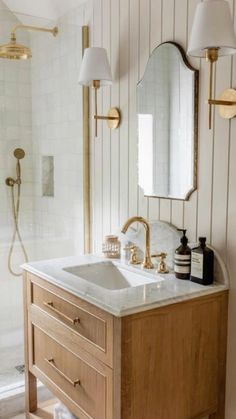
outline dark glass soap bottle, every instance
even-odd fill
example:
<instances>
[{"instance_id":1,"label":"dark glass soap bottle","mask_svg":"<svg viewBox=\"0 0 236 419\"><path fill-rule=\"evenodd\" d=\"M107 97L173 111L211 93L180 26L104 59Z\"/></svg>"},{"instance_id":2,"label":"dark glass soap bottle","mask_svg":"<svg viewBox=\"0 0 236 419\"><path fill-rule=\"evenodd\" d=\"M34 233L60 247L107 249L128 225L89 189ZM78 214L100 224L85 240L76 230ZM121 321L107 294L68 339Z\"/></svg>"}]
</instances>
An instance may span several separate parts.
<instances>
[{"instance_id":1,"label":"dark glass soap bottle","mask_svg":"<svg viewBox=\"0 0 236 419\"><path fill-rule=\"evenodd\" d=\"M206 237L199 237L199 246L193 249L191 255L191 281L196 282L203 285L209 285L213 283L214 277L214 252L206 246Z\"/></svg>"},{"instance_id":2,"label":"dark glass soap bottle","mask_svg":"<svg viewBox=\"0 0 236 419\"><path fill-rule=\"evenodd\" d=\"M181 245L176 249L174 259L174 266L175 274L176 278L185 280L189 280L190 278L191 255L191 250L189 246L188 245L188 239L186 236L186 229L178 229L178 231L182 231L183 235L181 239Z\"/></svg>"}]
</instances>

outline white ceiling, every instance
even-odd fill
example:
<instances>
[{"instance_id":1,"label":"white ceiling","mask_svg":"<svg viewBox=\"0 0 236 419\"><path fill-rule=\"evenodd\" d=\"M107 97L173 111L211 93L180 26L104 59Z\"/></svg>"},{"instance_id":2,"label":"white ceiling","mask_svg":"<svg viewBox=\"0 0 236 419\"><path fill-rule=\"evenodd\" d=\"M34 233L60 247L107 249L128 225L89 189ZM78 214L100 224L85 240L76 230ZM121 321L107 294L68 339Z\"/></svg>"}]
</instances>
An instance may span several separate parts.
<instances>
[{"instance_id":1,"label":"white ceiling","mask_svg":"<svg viewBox=\"0 0 236 419\"><path fill-rule=\"evenodd\" d=\"M19 0L3 0L7 7L14 13L18 15L26 15L44 19L52 20L56 20L70 10L78 6L87 0Z\"/></svg>"}]
</instances>

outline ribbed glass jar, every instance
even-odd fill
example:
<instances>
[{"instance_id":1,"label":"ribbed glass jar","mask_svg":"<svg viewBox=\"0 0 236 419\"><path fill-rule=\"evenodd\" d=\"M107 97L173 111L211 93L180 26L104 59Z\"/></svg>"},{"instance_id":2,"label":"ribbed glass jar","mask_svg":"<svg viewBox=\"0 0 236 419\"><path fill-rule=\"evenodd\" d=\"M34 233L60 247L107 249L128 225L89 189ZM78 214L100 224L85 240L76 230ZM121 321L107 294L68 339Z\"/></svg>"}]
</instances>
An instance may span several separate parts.
<instances>
[{"instance_id":1,"label":"ribbed glass jar","mask_svg":"<svg viewBox=\"0 0 236 419\"><path fill-rule=\"evenodd\" d=\"M107 235L109 236L106 236L102 245L102 251L105 257L110 258L120 258L120 243L118 239L118 236L111 235Z\"/></svg>"}]
</instances>

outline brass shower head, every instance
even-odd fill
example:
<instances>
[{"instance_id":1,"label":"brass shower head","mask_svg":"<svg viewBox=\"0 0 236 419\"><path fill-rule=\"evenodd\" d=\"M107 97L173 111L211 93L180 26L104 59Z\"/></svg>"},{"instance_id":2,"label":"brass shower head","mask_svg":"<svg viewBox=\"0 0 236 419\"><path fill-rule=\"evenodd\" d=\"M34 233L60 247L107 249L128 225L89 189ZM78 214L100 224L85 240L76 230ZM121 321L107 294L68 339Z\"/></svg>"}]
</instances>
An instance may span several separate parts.
<instances>
[{"instance_id":1,"label":"brass shower head","mask_svg":"<svg viewBox=\"0 0 236 419\"><path fill-rule=\"evenodd\" d=\"M16 30L21 29L26 29L34 31L48 32L53 34L54 37L58 34L58 29L59 28L55 27L51 29L32 26L24 25L16 25L12 30L11 35L11 39L9 43L8 44L0 45L0 58L21 60L30 59L32 56L31 49L26 46L17 43L16 40Z\"/></svg>"},{"instance_id":2,"label":"brass shower head","mask_svg":"<svg viewBox=\"0 0 236 419\"><path fill-rule=\"evenodd\" d=\"M15 157L19 160L24 158L25 156L25 151L23 149L19 148L18 148L14 150L14 153L13 153Z\"/></svg>"},{"instance_id":3,"label":"brass shower head","mask_svg":"<svg viewBox=\"0 0 236 419\"><path fill-rule=\"evenodd\" d=\"M13 59L18 59L16 60L23 59L28 59L32 57L32 54L30 49L26 46L17 43L16 41L16 37L11 36L11 40L8 44L2 45L0 47L0 58Z\"/></svg>"}]
</instances>

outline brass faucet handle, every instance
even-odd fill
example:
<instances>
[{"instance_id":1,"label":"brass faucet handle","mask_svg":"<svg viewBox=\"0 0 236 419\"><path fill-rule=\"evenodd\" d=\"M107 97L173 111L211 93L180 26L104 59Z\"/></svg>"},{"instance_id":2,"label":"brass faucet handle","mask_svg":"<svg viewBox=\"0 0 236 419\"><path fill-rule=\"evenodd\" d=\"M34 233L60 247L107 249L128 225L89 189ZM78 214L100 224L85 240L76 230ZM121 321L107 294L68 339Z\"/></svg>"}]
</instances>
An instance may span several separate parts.
<instances>
[{"instance_id":1,"label":"brass faucet handle","mask_svg":"<svg viewBox=\"0 0 236 419\"><path fill-rule=\"evenodd\" d=\"M135 245L130 245L132 246L127 246L123 249L126 250L130 250L130 255L129 264L133 264L136 265L141 263L142 262L137 259L137 255L138 247Z\"/></svg>"},{"instance_id":2,"label":"brass faucet handle","mask_svg":"<svg viewBox=\"0 0 236 419\"><path fill-rule=\"evenodd\" d=\"M168 253L162 252L152 255L152 257L155 257L160 259L157 269L157 273L163 273L161 274L169 273L169 271L165 262L165 261L167 254Z\"/></svg>"},{"instance_id":3,"label":"brass faucet handle","mask_svg":"<svg viewBox=\"0 0 236 419\"><path fill-rule=\"evenodd\" d=\"M155 253L157 254L153 254L152 253L151 258L159 258L160 257L160 253Z\"/></svg>"},{"instance_id":4,"label":"brass faucet handle","mask_svg":"<svg viewBox=\"0 0 236 419\"><path fill-rule=\"evenodd\" d=\"M165 259L167 255L167 253L163 252L158 252L156 253L151 255L152 258L161 258Z\"/></svg>"}]
</instances>

